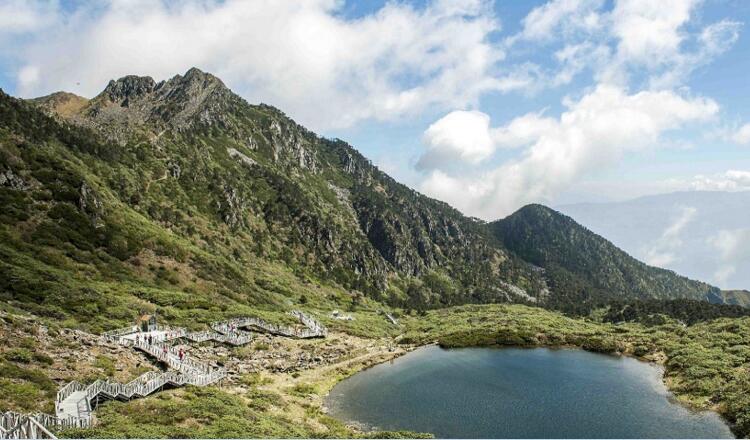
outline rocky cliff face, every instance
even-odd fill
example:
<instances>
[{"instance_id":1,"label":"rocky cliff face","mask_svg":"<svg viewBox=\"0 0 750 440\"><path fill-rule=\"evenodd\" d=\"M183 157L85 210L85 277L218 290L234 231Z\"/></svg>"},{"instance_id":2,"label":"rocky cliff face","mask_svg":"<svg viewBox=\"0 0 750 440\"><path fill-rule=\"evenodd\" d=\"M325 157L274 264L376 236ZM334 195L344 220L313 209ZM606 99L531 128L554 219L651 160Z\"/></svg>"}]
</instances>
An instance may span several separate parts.
<instances>
[{"instance_id":1,"label":"rocky cliff face","mask_svg":"<svg viewBox=\"0 0 750 440\"><path fill-rule=\"evenodd\" d=\"M160 136L165 130L184 131L199 127L210 127L217 126L229 131L238 131L238 126L231 121L232 107L242 101L228 89L224 85L218 78L197 69L191 69L184 75L178 75L166 81L156 82L150 77L142 77L131 75L110 82L103 91L89 102L74 115L65 115L70 120L101 132L106 136L123 144L139 135L149 138Z\"/></svg>"}]
</instances>

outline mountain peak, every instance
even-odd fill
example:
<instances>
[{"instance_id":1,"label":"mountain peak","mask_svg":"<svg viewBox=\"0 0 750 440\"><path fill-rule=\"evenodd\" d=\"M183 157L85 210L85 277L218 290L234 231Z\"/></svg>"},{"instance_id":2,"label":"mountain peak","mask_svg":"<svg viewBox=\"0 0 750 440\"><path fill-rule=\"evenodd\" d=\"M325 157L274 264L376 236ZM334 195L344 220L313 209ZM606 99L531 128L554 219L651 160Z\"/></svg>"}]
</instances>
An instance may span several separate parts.
<instances>
[{"instance_id":1,"label":"mountain peak","mask_svg":"<svg viewBox=\"0 0 750 440\"><path fill-rule=\"evenodd\" d=\"M497 238L509 249L528 262L546 269L548 275L553 279L552 290L565 291L569 296L566 301L583 304L595 298L656 298L665 299L681 297L696 299L704 299L710 294L718 292L717 288L701 282L693 281L667 270L649 266L635 259L602 237L589 230L564 214L542 205L534 204L525 206L506 218L489 224Z\"/></svg>"},{"instance_id":2,"label":"mountain peak","mask_svg":"<svg viewBox=\"0 0 750 440\"><path fill-rule=\"evenodd\" d=\"M181 78L186 82L191 83L202 82L205 84L218 84L224 86L223 82L217 77L210 73L203 71L196 67L191 67ZM177 77L181 77L178 74Z\"/></svg>"},{"instance_id":3,"label":"mountain peak","mask_svg":"<svg viewBox=\"0 0 750 440\"><path fill-rule=\"evenodd\" d=\"M110 80L107 86L99 96L126 107L134 100L148 98L153 98L159 100L167 99L174 100L194 100L207 94L204 92L216 90L229 91L221 80L212 74L205 72L193 66L183 75L177 75L166 81L157 82L150 76L127 75L116 80Z\"/></svg>"},{"instance_id":4,"label":"mountain peak","mask_svg":"<svg viewBox=\"0 0 750 440\"><path fill-rule=\"evenodd\" d=\"M122 101L126 104L129 99L142 97L153 92L156 86L156 82L150 76L144 76L128 75L117 80L111 80L101 94L107 97L113 102L118 102Z\"/></svg>"},{"instance_id":5,"label":"mountain peak","mask_svg":"<svg viewBox=\"0 0 750 440\"><path fill-rule=\"evenodd\" d=\"M541 204L533 203L525 205L516 211L515 215L524 213L528 213L541 214L541 213L563 215L556 210Z\"/></svg>"},{"instance_id":6,"label":"mountain peak","mask_svg":"<svg viewBox=\"0 0 750 440\"><path fill-rule=\"evenodd\" d=\"M127 75L116 80L111 80L102 92L74 115L63 115L83 125L96 127L104 131L108 137L124 143L135 133L155 133L171 128L181 131L197 125L210 126L219 123L228 126L231 109L241 99L227 88L221 80L213 75L194 67L181 75L176 75L170 79L157 82L150 76Z\"/></svg>"}]
</instances>

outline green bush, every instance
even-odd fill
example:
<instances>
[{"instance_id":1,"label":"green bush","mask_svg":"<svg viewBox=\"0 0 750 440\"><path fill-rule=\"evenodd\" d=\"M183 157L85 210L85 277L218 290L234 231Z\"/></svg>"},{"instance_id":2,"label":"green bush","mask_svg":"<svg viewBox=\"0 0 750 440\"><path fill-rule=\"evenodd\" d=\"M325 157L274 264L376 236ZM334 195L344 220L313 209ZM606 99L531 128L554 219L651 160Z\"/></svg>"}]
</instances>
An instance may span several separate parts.
<instances>
[{"instance_id":1,"label":"green bush","mask_svg":"<svg viewBox=\"0 0 750 440\"><path fill-rule=\"evenodd\" d=\"M29 363L33 361L34 357L34 353L30 350L26 348L18 347L17 348L13 348L5 352L4 355L5 359L15 362L24 363Z\"/></svg>"},{"instance_id":2,"label":"green bush","mask_svg":"<svg viewBox=\"0 0 750 440\"><path fill-rule=\"evenodd\" d=\"M291 394L304 397L305 396L313 394L317 394L318 391L316 386L312 384L304 383L300 383L293 386L290 390Z\"/></svg>"}]
</instances>

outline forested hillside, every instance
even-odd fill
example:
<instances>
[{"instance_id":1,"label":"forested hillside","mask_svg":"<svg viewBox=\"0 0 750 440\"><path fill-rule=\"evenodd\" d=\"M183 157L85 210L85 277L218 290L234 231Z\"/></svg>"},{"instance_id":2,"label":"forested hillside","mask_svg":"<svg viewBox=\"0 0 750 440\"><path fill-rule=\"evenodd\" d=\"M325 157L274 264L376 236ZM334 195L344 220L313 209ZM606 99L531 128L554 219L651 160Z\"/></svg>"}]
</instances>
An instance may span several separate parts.
<instances>
[{"instance_id":1,"label":"forested hillside","mask_svg":"<svg viewBox=\"0 0 750 440\"><path fill-rule=\"evenodd\" d=\"M719 292L718 288L680 276L671 271L649 266L633 258L606 240L580 225L570 218L542 205L528 205L505 219L492 223L491 228L506 247L530 263L543 267L555 295L551 296L549 304L559 308L584 313L611 300L624 298L655 299L686 298L706 300L708 296Z\"/></svg>"}]
</instances>

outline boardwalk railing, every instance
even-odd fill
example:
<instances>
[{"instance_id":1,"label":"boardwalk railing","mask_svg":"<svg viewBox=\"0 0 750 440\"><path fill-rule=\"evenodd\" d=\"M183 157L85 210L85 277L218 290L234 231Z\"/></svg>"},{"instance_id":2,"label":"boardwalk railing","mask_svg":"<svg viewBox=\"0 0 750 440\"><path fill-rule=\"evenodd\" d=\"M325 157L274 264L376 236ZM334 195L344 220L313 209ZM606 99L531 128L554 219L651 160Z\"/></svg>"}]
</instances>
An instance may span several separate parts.
<instances>
[{"instance_id":1,"label":"boardwalk railing","mask_svg":"<svg viewBox=\"0 0 750 440\"><path fill-rule=\"evenodd\" d=\"M305 327L301 328L293 326L284 326L270 323L260 318L254 317L239 317L225 321L212 323L211 326L215 331L224 332L230 329L248 328L257 330L276 335L297 338L310 338L325 337L327 334L327 329L315 320L302 312L298 311L294 311L289 313L299 320Z\"/></svg>"},{"instance_id":2,"label":"boardwalk railing","mask_svg":"<svg viewBox=\"0 0 750 440\"><path fill-rule=\"evenodd\" d=\"M57 394L56 405L56 411L59 415L60 411L60 403L68 398L72 394L76 392L84 390L86 386L76 381L72 381L60 389Z\"/></svg>"},{"instance_id":3,"label":"boardwalk railing","mask_svg":"<svg viewBox=\"0 0 750 440\"><path fill-rule=\"evenodd\" d=\"M182 338L198 342L212 340L233 345L245 345L253 339L252 333L241 329L252 329L277 335L299 338L326 337L327 329L310 316L298 311L290 312L305 327L276 325L255 317L242 317L211 324L211 330L199 332L189 332L185 329L160 326L153 332L140 333L137 326L126 327L102 333L102 337L106 340L142 351L162 362L175 371L161 372L148 372L125 384L107 380L98 380L88 385L75 381L68 383L58 391L55 404L56 416L45 414L26 415L10 412L0 413L0 439L41 438L55 438L52 430L89 427L92 422L92 411L100 401L113 400L127 400L143 397L169 386L175 387L186 385L204 386L212 384L226 377L228 372L223 368L213 368L209 365L189 358L166 341ZM146 335L152 336L150 344Z\"/></svg>"},{"instance_id":4,"label":"boardwalk railing","mask_svg":"<svg viewBox=\"0 0 750 440\"><path fill-rule=\"evenodd\" d=\"M89 426L89 421L84 419L60 418L46 414L36 414L28 415L11 412L0 413L0 439L54 439L58 438L51 431L59 429L84 428Z\"/></svg>"},{"instance_id":5,"label":"boardwalk railing","mask_svg":"<svg viewBox=\"0 0 750 440\"><path fill-rule=\"evenodd\" d=\"M226 372L223 368L203 373L172 371L163 373L155 372L148 372L125 384L104 380L98 380L88 385L83 387L84 394L76 397L80 399L73 405L63 405L64 400L71 399L71 395L63 399L58 398L57 408L59 409L56 419L61 420L86 420L85 426L89 426L91 412L100 401L113 400L130 400L136 398L141 398L162 389L167 385L175 387L189 384L199 386L205 386L220 380L226 376ZM72 407L75 413L70 413Z\"/></svg>"},{"instance_id":6,"label":"boardwalk railing","mask_svg":"<svg viewBox=\"0 0 750 440\"><path fill-rule=\"evenodd\" d=\"M233 331L227 327L215 327L214 330L210 330L198 332L192 332L185 335L185 338L195 342L202 342L211 340L236 346L244 345L252 341L253 337L252 333L239 330Z\"/></svg>"},{"instance_id":7,"label":"boardwalk railing","mask_svg":"<svg viewBox=\"0 0 750 440\"><path fill-rule=\"evenodd\" d=\"M138 331L138 326L131 326L127 327L113 330L102 333L102 336L106 338L114 338L134 333Z\"/></svg>"}]
</instances>

